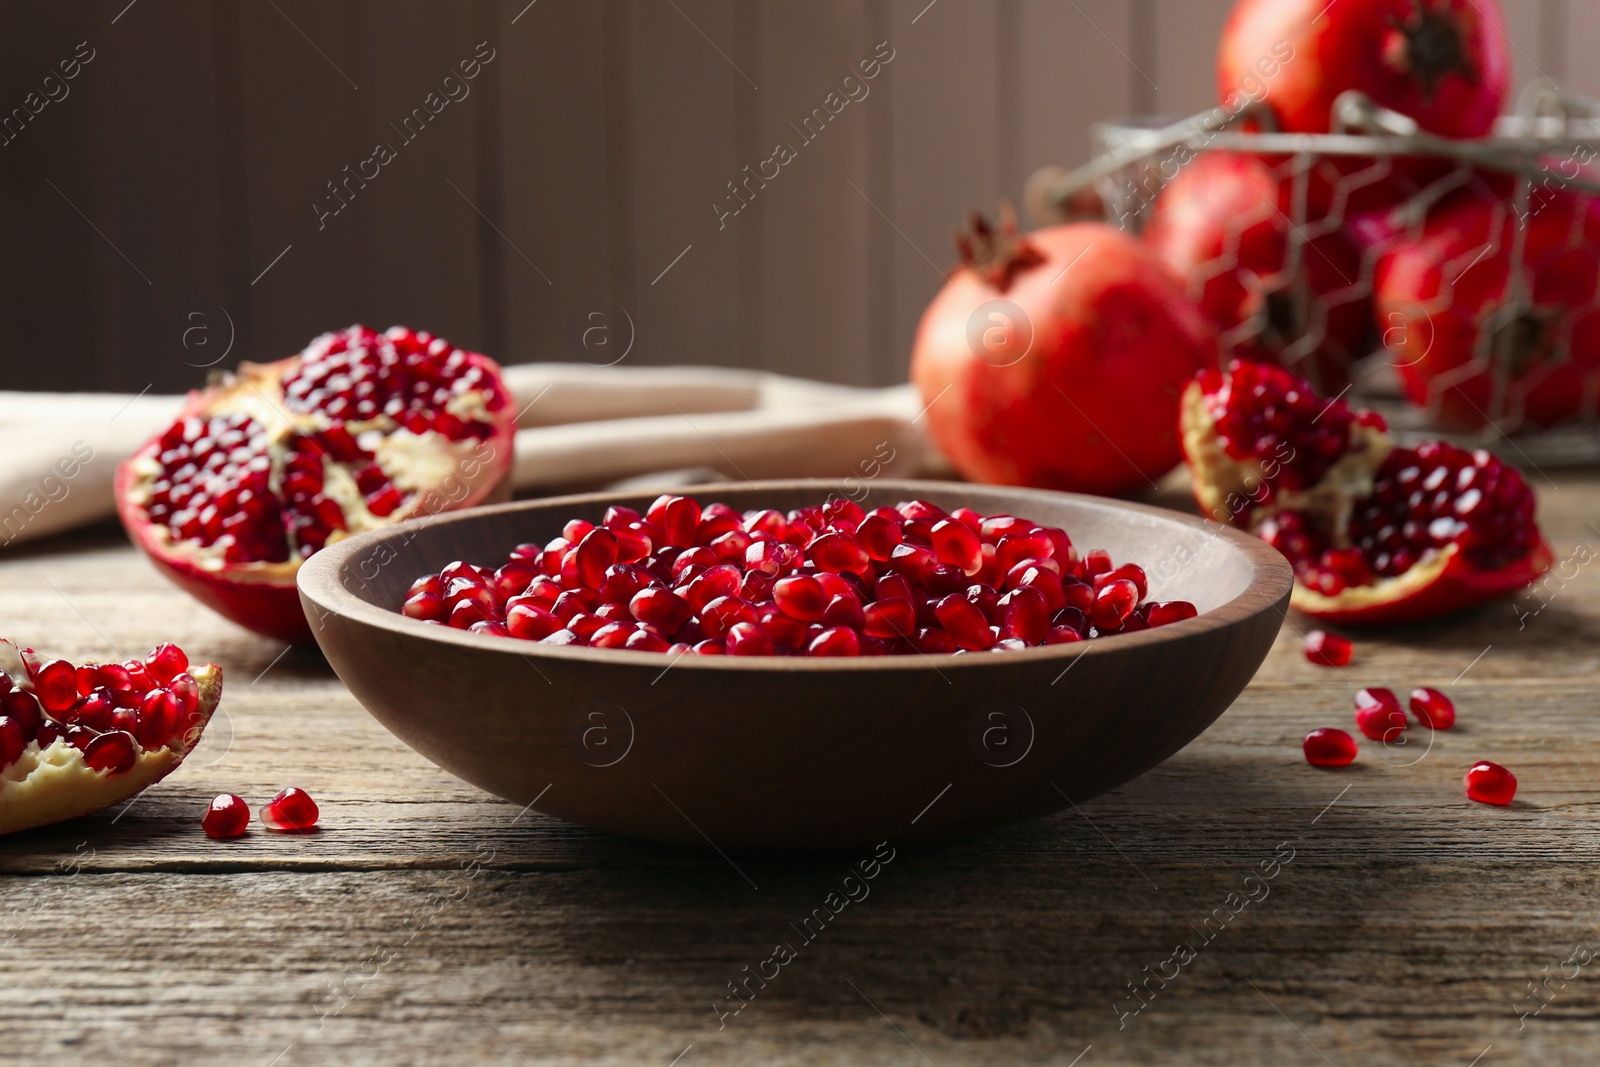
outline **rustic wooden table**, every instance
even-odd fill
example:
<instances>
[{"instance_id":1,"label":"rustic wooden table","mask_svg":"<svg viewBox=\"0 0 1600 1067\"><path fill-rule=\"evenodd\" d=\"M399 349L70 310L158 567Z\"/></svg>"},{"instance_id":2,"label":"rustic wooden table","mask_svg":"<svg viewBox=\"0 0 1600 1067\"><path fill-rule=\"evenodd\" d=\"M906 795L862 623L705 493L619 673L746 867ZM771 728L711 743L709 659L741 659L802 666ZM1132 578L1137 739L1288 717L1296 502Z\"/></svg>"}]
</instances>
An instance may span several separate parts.
<instances>
[{"instance_id":1,"label":"rustic wooden table","mask_svg":"<svg viewBox=\"0 0 1600 1067\"><path fill-rule=\"evenodd\" d=\"M0 1060L145 1064L202 1063L288 1067L304 1063L955 1064L1472 1064L1600 1062L1600 881L1595 864L1600 582L1588 561L1600 542L1600 473L1541 478L1543 520L1566 570L1545 599L1493 606L1451 622L1359 641L1356 662L1340 672L1305 663L1293 615L1257 680L1208 734L1146 777L1076 810L937 851L899 853L874 882L739 1011L728 994L840 883L853 857L811 862L741 861L749 882L720 857L651 848L556 822L479 793L415 756L368 717L315 654L289 651L218 620L167 585L110 529L13 552L0 560L3 632L73 658L134 654L168 638L225 666L227 697L204 747L170 780L123 808L0 841ZM1350 726L1354 687L1440 685L1457 697L1460 726L1399 750L1366 745L1356 767L1320 772L1302 762L1298 740L1314 725ZM258 803L289 783L307 788L323 805L322 831L302 838L254 831L231 844L205 839L198 818L211 795L230 790ZM1509 810L1470 804L1459 791L1462 771L1480 757L1510 765L1522 789Z\"/></svg>"}]
</instances>

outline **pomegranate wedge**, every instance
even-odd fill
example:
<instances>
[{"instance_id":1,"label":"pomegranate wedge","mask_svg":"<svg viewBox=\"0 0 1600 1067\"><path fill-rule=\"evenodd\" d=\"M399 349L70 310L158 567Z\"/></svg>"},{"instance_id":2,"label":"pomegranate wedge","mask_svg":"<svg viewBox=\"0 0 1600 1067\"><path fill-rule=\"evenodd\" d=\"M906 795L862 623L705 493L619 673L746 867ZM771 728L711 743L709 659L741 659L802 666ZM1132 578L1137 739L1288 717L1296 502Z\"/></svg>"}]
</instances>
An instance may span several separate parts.
<instances>
[{"instance_id":1,"label":"pomegranate wedge","mask_svg":"<svg viewBox=\"0 0 1600 1067\"><path fill-rule=\"evenodd\" d=\"M221 697L222 673L214 663L192 666L176 646L162 644L143 661L75 666L62 660L50 660L0 639L0 835L46 825L98 811L137 794L176 769L197 744Z\"/></svg>"},{"instance_id":2,"label":"pomegranate wedge","mask_svg":"<svg viewBox=\"0 0 1600 1067\"><path fill-rule=\"evenodd\" d=\"M430 335L396 326L381 334L361 325L317 338L299 355L265 365L244 364L217 384L193 394L180 417L119 468L115 484L119 513L131 537L175 583L218 612L251 630L294 643L312 638L295 589L295 574L304 558L345 535L412 517L484 503L508 483L516 418L497 363Z\"/></svg>"},{"instance_id":3,"label":"pomegranate wedge","mask_svg":"<svg viewBox=\"0 0 1600 1067\"><path fill-rule=\"evenodd\" d=\"M1205 371L1189 385L1183 398L1181 432L1198 502L1205 515L1251 531L1279 549L1296 569L1292 606L1313 617L1350 625L1400 624L1438 616L1516 592L1548 569L1553 557L1535 522L1536 500L1520 474L1486 451L1468 451L1434 440L1409 449L1394 445L1380 416L1318 397L1307 382L1278 367L1235 361L1224 371Z\"/></svg>"}]
</instances>

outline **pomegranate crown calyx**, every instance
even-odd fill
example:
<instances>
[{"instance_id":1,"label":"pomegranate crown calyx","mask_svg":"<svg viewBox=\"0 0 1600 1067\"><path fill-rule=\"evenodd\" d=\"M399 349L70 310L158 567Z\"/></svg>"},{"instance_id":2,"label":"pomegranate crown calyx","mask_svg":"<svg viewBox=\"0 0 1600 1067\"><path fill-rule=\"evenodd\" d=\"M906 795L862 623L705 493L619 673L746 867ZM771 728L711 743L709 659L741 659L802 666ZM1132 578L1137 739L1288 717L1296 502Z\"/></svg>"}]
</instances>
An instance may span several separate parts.
<instances>
[{"instance_id":1,"label":"pomegranate crown calyx","mask_svg":"<svg viewBox=\"0 0 1600 1067\"><path fill-rule=\"evenodd\" d=\"M1413 11L1405 20L1393 15L1388 20L1395 36L1386 52L1386 59L1393 68L1416 81L1425 101L1431 103L1436 97L1442 82L1451 74L1457 74L1473 86L1480 83L1479 73L1468 54L1465 31L1459 14L1450 9L1449 0L1440 0L1431 8L1428 0L1413 0Z\"/></svg>"},{"instance_id":2,"label":"pomegranate crown calyx","mask_svg":"<svg viewBox=\"0 0 1600 1067\"><path fill-rule=\"evenodd\" d=\"M1015 210L1008 202L1000 205L998 223L992 223L980 212L975 210L970 213L966 228L955 231L955 242L963 264L974 271L988 284L1001 292L1007 291L1021 272L1045 262L1046 257L1023 236L1018 234Z\"/></svg>"}]
</instances>

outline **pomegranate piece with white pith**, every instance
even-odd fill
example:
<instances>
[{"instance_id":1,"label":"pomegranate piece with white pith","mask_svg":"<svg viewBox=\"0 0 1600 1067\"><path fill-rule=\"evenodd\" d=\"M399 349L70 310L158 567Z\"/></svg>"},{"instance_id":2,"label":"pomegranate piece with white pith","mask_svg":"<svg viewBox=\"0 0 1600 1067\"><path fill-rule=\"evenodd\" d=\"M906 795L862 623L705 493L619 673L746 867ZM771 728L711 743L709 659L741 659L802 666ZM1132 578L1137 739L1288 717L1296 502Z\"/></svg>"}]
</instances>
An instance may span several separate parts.
<instances>
[{"instance_id":1,"label":"pomegranate piece with white pith","mask_svg":"<svg viewBox=\"0 0 1600 1067\"><path fill-rule=\"evenodd\" d=\"M482 503L508 484L516 417L497 363L427 333L396 326L384 332L355 326L316 338L301 354L264 365L245 363L218 383L191 395L180 417L119 468L115 484L119 513L132 538L174 582L220 613L252 630L290 642L307 642L312 637L295 589L295 572L306 557L343 536L408 518Z\"/></svg>"},{"instance_id":2,"label":"pomegranate piece with white pith","mask_svg":"<svg viewBox=\"0 0 1600 1067\"><path fill-rule=\"evenodd\" d=\"M702 506L691 498L664 494L643 514L623 506L609 508L599 525L575 518L547 545L520 544L498 570L458 560L412 583L400 610L413 619L475 632L553 644L680 654L838 657L1003 651L1075 642L1169 625L1197 617L1189 602L1148 600L1147 574L1135 563L1115 564L1103 549L1079 555L1065 531L1008 515L984 516L964 507L948 512L921 499L865 511L853 501L832 499L819 508L739 511L719 502Z\"/></svg>"},{"instance_id":3,"label":"pomegranate piece with white pith","mask_svg":"<svg viewBox=\"0 0 1600 1067\"><path fill-rule=\"evenodd\" d=\"M1371 625L1412 622L1469 607L1525 588L1549 567L1553 556L1535 521L1536 500L1520 473L1486 451L1467 451L1437 440L1406 448L1395 445L1379 415L1318 397L1307 382L1278 367L1235 361L1224 371L1201 373L1184 393L1181 429L1197 501L1206 516L1249 530L1278 548L1295 568L1294 608L1334 623Z\"/></svg>"},{"instance_id":4,"label":"pomegranate piece with white pith","mask_svg":"<svg viewBox=\"0 0 1600 1067\"><path fill-rule=\"evenodd\" d=\"M216 664L191 665L182 651L170 643L156 647L143 661L76 665L0 640L0 835L42 826L98 811L137 794L176 769L199 740L221 697L222 675Z\"/></svg>"}]
</instances>

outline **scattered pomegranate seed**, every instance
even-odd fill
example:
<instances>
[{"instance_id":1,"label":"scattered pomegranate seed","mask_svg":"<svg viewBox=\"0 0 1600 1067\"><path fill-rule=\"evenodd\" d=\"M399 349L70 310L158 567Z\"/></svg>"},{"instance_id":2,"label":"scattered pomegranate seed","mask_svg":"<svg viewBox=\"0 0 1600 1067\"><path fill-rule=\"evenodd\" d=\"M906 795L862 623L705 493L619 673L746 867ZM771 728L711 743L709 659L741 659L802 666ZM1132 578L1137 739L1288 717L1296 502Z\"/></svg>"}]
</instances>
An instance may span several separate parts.
<instances>
[{"instance_id":1,"label":"scattered pomegranate seed","mask_svg":"<svg viewBox=\"0 0 1600 1067\"><path fill-rule=\"evenodd\" d=\"M1357 743L1347 732L1333 728L1318 728L1307 734L1302 743L1306 761L1314 766L1327 767L1339 767L1348 765L1354 761L1358 753Z\"/></svg>"},{"instance_id":2,"label":"scattered pomegranate seed","mask_svg":"<svg viewBox=\"0 0 1600 1067\"><path fill-rule=\"evenodd\" d=\"M318 806L308 793L296 787L291 787L283 790L261 809L260 818L263 825L272 830L304 832L316 826L319 816Z\"/></svg>"},{"instance_id":3,"label":"scattered pomegranate seed","mask_svg":"<svg viewBox=\"0 0 1600 1067\"><path fill-rule=\"evenodd\" d=\"M248 827L250 815L248 805L239 796L231 794L220 794L212 800L202 820L202 828L208 836L218 839L232 838L242 835Z\"/></svg>"},{"instance_id":4,"label":"scattered pomegranate seed","mask_svg":"<svg viewBox=\"0 0 1600 1067\"><path fill-rule=\"evenodd\" d=\"M518 544L496 570L459 560L411 583L400 611L411 618L485 634L556 644L695 654L844 656L1017 650L1132 632L1196 617L1195 605L1182 601L1144 602L1148 586L1144 569L1094 549L1081 558L1065 531L1013 516L983 516L966 508L947 513L923 500L867 511L851 500L831 499L820 507L740 512L727 505L668 495L658 498L642 517L631 508L611 506L599 524L573 518L548 544ZM162 688L166 667L130 663L140 693ZM74 677L74 688L92 693L96 677ZM117 705L92 703L96 716Z\"/></svg>"},{"instance_id":5,"label":"scattered pomegranate seed","mask_svg":"<svg viewBox=\"0 0 1600 1067\"><path fill-rule=\"evenodd\" d=\"M1464 778L1465 791L1469 799L1482 803L1500 806L1510 805L1517 788L1517 778L1502 765L1487 761L1479 761L1468 770Z\"/></svg>"},{"instance_id":6,"label":"scattered pomegranate seed","mask_svg":"<svg viewBox=\"0 0 1600 1067\"><path fill-rule=\"evenodd\" d=\"M1384 688L1358 689L1355 699L1356 719L1360 732L1369 739L1381 741L1392 741L1398 739L1406 729L1407 721L1396 696L1391 690Z\"/></svg>"},{"instance_id":7,"label":"scattered pomegranate seed","mask_svg":"<svg viewBox=\"0 0 1600 1067\"><path fill-rule=\"evenodd\" d=\"M1350 663L1353 651L1353 645L1348 639L1320 630L1313 630L1305 637L1304 650L1306 659L1311 663L1331 667L1342 667Z\"/></svg>"},{"instance_id":8,"label":"scattered pomegranate seed","mask_svg":"<svg viewBox=\"0 0 1600 1067\"><path fill-rule=\"evenodd\" d=\"M1411 692L1409 700L1410 709L1422 724L1435 729L1450 729L1455 723L1456 715L1453 703L1445 694L1433 688L1417 688Z\"/></svg>"}]
</instances>

